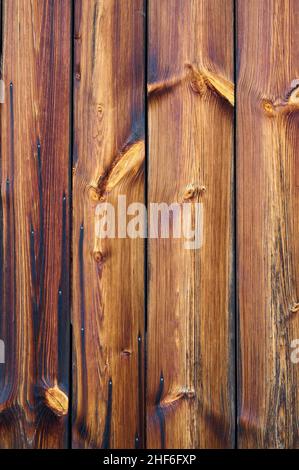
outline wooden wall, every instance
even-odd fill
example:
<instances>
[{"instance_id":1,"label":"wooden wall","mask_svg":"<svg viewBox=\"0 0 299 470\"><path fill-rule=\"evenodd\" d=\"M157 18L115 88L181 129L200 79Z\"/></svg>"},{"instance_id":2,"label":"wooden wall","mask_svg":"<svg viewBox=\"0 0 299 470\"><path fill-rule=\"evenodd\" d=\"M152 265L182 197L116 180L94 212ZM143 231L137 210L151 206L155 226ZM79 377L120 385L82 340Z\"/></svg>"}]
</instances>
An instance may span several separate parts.
<instances>
[{"instance_id":1,"label":"wooden wall","mask_svg":"<svg viewBox=\"0 0 299 470\"><path fill-rule=\"evenodd\" d=\"M299 402L297 365L292 359L294 340L299 339L298 198L299 179L297 169L299 63L297 57L299 22L299 0L1 0L1 78L4 82L5 100L0 106L0 160L1 182L0 227L0 337L5 343L5 363L0 365L0 448L286 448L299 448L298 427ZM109 203L116 208L125 197L128 204L179 203L202 208L202 239L199 249L186 249L184 238L127 238L124 233L113 239L99 239L95 233L98 203Z\"/></svg>"}]
</instances>

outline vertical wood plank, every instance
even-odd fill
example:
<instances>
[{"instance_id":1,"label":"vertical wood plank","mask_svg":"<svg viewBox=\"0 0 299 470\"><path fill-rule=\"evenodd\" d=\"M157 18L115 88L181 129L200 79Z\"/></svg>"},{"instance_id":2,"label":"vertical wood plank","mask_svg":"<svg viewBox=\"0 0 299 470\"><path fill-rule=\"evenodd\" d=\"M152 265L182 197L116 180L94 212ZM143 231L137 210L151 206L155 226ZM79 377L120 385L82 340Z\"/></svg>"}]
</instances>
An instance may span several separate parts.
<instances>
[{"instance_id":1,"label":"vertical wood plank","mask_svg":"<svg viewBox=\"0 0 299 470\"><path fill-rule=\"evenodd\" d=\"M144 4L143 0L75 0L75 60L74 83L75 128L73 190L73 290L74 372L73 447L130 448L141 445L143 440L143 370L144 318L144 243L142 239L117 238L100 240L95 234L96 208L100 202L109 202L117 212L118 206L118 196L125 196L127 204L144 201Z\"/></svg>"},{"instance_id":2,"label":"vertical wood plank","mask_svg":"<svg viewBox=\"0 0 299 470\"><path fill-rule=\"evenodd\" d=\"M299 252L298 231L298 211L299 197L297 180L298 126L298 100L297 93L299 73L298 53L299 25L299 2L295 0L237 0L238 44L237 141L238 213L239 345L239 446L243 448L290 448L299 446L298 433L298 366L291 361L292 341L298 338L299 324L298 312L299 278L298 256Z\"/></svg>"},{"instance_id":3,"label":"vertical wood plank","mask_svg":"<svg viewBox=\"0 0 299 470\"><path fill-rule=\"evenodd\" d=\"M3 77L5 84L5 103L1 105L1 293L0 337L5 341L5 364L0 366L0 447L5 448L50 448L65 447L67 442L68 385L69 367L69 222L69 109L70 77L70 2L66 0L46 1L9 0L3 2L3 37Z\"/></svg>"},{"instance_id":4,"label":"vertical wood plank","mask_svg":"<svg viewBox=\"0 0 299 470\"><path fill-rule=\"evenodd\" d=\"M232 447L234 442L234 396L233 311L232 266L233 107L233 2L218 0L149 0L148 98L149 106L149 202L201 202L203 206L203 244L199 250L186 250L183 239L149 239L148 371L147 376L147 446L153 448Z\"/></svg>"}]
</instances>

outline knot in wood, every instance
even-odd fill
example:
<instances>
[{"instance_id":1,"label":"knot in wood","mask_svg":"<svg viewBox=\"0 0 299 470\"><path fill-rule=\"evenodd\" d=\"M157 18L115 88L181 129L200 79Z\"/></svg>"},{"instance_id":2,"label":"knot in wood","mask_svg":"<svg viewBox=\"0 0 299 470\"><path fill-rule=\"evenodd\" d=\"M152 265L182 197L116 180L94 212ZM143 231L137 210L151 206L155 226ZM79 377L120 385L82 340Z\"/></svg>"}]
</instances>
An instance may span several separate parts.
<instances>
[{"instance_id":1,"label":"knot in wood","mask_svg":"<svg viewBox=\"0 0 299 470\"><path fill-rule=\"evenodd\" d=\"M48 408L56 415L60 417L65 416L68 412L68 397L59 387L55 386L47 389L46 388L44 399L45 397L45 403Z\"/></svg>"}]
</instances>

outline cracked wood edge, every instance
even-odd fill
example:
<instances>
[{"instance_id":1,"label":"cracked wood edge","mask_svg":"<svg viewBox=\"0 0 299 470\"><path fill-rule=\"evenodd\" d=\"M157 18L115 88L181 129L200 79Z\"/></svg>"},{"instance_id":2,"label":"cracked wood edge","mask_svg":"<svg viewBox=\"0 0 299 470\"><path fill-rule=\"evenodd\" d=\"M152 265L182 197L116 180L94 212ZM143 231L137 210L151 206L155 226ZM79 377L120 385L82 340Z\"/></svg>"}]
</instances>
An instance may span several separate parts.
<instances>
[{"instance_id":1,"label":"cracked wood edge","mask_svg":"<svg viewBox=\"0 0 299 470\"><path fill-rule=\"evenodd\" d=\"M148 202L202 202L204 214L204 238L202 248L198 251L185 250L181 240L169 239L149 240L148 276L149 282L148 304L147 361L147 448L191 448L232 447L234 443L234 369L233 343L234 321L232 282L232 248L233 104L233 2L217 0L196 0L188 2L184 0L150 0L149 5L149 55L148 59L149 149ZM214 28L211 36L210 23Z\"/></svg>"},{"instance_id":2,"label":"cracked wood edge","mask_svg":"<svg viewBox=\"0 0 299 470\"><path fill-rule=\"evenodd\" d=\"M238 164L237 172L238 188L237 200L238 228L237 238L238 252L239 351L238 396L238 444L240 448L299 448L298 429L299 397L298 390L299 378L297 365L291 362L291 342L298 337L299 325L298 309L299 291L299 279L298 258L299 254L298 223L299 196L298 189L298 82L299 72L297 54L299 19L299 3L292 0L238 0L237 5L238 43L238 64L237 154Z\"/></svg>"},{"instance_id":3,"label":"cracked wood edge","mask_svg":"<svg viewBox=\"0 0 299 470\"><path fill-rule=\"evenodd\" d=\"M3 54L2 75L5 85L5 102L1 107L1 301L0 336L5 342L5 364L0 364L0 447L5 448L62 448L67 446L68 433L67 404L69 373L69 234L69 145L70 33L71 15L69 2L60 0L56 2L34 0L30 2L12 0L3 2ZM57 402L53 403L54 396L59 397Z\"/></svg>"},{"instance_id":4,"label":"cracked wood edge","mask_svg":"<svg viewBox=\"0 0 299 470\"><path fill-rule=\"evenodd\" d=\"M98 203L104 201L113 204L116 210L118 195L126 195L128 205L132 202L144 202L144 4L143 0L75 0L75 51L74 88L75 118L73 185L73 297L72 314L74 338L73 349L74 362L73 367L73 448L131 448L143 446L144 442L143 365L144 353L144 244L142 239L110 239L100 240L95 237L96 209Z\"/></svg>"}]
</instances>

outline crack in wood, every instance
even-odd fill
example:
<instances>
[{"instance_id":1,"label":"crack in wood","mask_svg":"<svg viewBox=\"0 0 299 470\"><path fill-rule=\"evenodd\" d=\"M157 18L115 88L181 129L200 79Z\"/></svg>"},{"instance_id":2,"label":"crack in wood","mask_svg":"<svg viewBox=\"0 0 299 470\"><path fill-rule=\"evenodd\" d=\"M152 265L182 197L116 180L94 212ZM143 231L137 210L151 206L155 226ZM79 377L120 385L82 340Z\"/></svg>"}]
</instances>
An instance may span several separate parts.
<instances>
[{"instance_id":1,"label":"crack in wood","mask_svg":"<svg viewBox=\"0 0 299 470\"><path fill-rule=\"evenodd\" d=\"M112 379L109 379L108 386L108 393L107 406L106 413L105 426L103 434L102 445L102 449L108 449L110 446L111 423L112 411Z\"/></svg>"},{"instance_id":2,"label":"crack in wood","mask_svg":"<svg viewBox=\"0 0 299 470\"><path fill-rule=\"evenodd\" d=\"M165 418L163 408L161 405L162 398L164 390L164 379L162 371L161 373L159 383L159 387L157 392L155 404L156 406L156 411L159 422L160 432L161 445L161 449L165 448L166 439L165 432Z\"/></svg>"}]
</instances>

